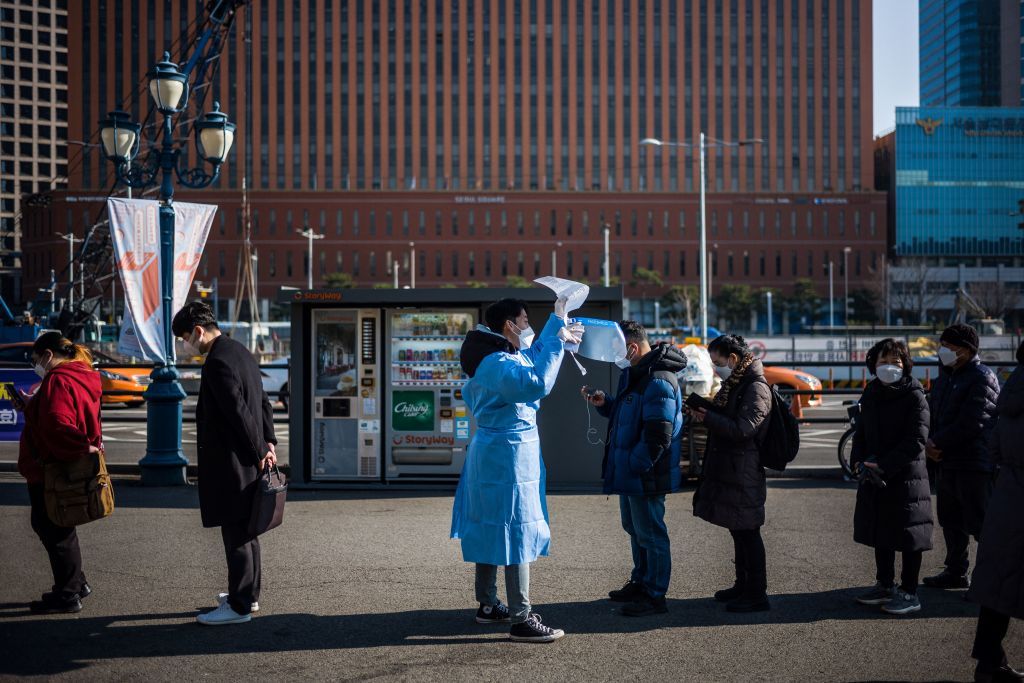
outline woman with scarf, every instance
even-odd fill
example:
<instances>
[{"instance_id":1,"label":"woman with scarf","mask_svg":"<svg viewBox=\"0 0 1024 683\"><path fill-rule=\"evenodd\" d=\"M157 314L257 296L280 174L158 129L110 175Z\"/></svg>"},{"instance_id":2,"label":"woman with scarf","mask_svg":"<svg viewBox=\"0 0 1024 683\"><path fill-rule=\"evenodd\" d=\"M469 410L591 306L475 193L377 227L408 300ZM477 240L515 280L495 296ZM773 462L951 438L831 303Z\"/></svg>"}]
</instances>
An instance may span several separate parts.
<instances>
[{"instance_id":1,"label":"woman with scarf","mask_svg":"<svg viewBox=\"0 0 1024 683\"><path fill-rule=\"evenodd\" d=\"M734 541L736 578L733 587L716 592L715 599L726 604L729 612L758 612L770 609L767 593L766 554L760 531L765 519L766 481L758 450L758 438L769 416L771 407L771 390L765 379L762 364L754 358L743 337L723 334L708 345L711 360L723 382L713 401L714 409L689 409L689 416L706 426L709 434L702 479L694 498L694 514L711 523L728 529Z\"/></svg>"},{"instance_id":2,"label":"woman with scarf","mask_svg":"<svg viewBox=\"0 0 1024 683\"><path fill-rule=\"evenodd\" d=\"M855 467L868 469L858 488L854 518L854 541L874 548L877 584L855 599L861 604L876 605L889 614L904 615L921 610L917 590L923 552L931 549L933 528L931 498L925 456L929 422L929 411L923 388L911 375L913 365L906 344L888 337L874 345L867 353L866 366L875 377L866 387L860 399L861 414L854 436L852 458ZM895 555L902 553L901 582L895 585Z\"/></svg>"}]
</instances>

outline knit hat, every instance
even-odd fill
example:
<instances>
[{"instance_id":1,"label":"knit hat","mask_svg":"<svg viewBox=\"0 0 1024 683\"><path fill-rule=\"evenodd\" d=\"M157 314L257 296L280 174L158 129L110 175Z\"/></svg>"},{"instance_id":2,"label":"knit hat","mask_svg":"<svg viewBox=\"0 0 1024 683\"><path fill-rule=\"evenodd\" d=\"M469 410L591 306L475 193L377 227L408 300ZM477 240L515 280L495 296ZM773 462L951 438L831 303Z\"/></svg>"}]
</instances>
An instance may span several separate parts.
<instances>
[{"instance_id":1,"label":"knit hat","mask_svg":"<svg viewBox=\"0 0 1024 683\"><path fill-rule=\"evenodd\" d=\"M940 338L940 342L946 342L955 346L969 349L972 353L977 354L979 345L979 338L975 329L969 325L958 323L946 328Z\"/></svg>"}]
</instances>

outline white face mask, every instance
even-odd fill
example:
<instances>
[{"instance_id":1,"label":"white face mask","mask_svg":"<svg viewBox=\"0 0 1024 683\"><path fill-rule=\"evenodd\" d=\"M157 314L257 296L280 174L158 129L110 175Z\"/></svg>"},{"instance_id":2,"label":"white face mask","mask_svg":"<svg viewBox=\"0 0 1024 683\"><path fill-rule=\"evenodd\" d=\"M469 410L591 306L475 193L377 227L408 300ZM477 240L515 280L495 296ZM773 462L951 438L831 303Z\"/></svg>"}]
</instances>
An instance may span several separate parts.
<instances>
[{"instance_id":1,"label":"white face mask","mask_svg":"<svg viewBox=\"0 0 1024 683\"><path fill-rule=\"evenodd\" d=\"M531 326L527 325L526 329L520 329L513 321L513 329L514 329L519 341L519 349L521 350L530 348L535 337L535 333Z\"/></svg>"},{"instance_id":2,"label":"white face mask","mask_svg":"<svg viewBox=\"0 0 1024 683\"><path fill-rule=\"evenodd\" d=\"M946 366L952 366L958 361L958 354L947 347L943 346L938 349L938 358L941 363Z\"/></svg>"},{"instance_id":3,"label":"white face mask","mask_svg":"<svg viewBox=\"0 0 1024 683\"><path fill-rule=\"evenodd\" d=\"M619 359L614 362L616 366L621 369L626 369L632 366L632 360L633 356L627 346L627 352L625 358Z\"/></svg>"},{"instance_id":4,"label":"white face mask","mask_svg":"<svg viewBox=\"0 0 1024 683\"><path fill-rule=\"evenodd\" d=\"M883 384L890 385L900 380L903 376L903 370L901 366L886 364L888 365L881 365L876 367L876 375Z\"/></svg>"},{"instance_id":5,"label":"white face mask","mask_svg":"<svg viewBox=\"0 0 1024 683\"><path fill-rule=\"evenodd\" d=\"M202 353L198 346L198 343L201 343L201 336L200 341L195 344L192 343L191 336L187 339L183 340L183 346L187 355L190 356L197 356L202 355Z\"/></svg>"},{"instance_id":6,"label":"white face mask","mask_svg":"<svg viewBox=\"0 0 1024 683\"><path fill-rule=\"evenodd\" d=\"M45 378L47 372L45 364L41 361L37 364L33 364L33 369L36 374L41 378Z\"/></svg>"}]
</instances>

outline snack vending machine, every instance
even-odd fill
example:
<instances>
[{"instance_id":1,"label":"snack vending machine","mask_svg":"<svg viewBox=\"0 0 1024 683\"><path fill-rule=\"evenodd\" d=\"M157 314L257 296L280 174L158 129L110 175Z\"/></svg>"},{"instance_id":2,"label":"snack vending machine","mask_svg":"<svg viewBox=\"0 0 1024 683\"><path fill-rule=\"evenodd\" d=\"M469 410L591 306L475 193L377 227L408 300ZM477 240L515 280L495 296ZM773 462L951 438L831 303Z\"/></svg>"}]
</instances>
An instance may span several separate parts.
<instances>
[{"instance_id":1,"label":"snack vending machine","mask_svg":"<svg viewBox=\"0 0 1024 683\"><path fill-rule=\"evenodd\" d=\"M312 333L311 337L313 404L311 432L312 458L311 474L314 480L379 479L381 446L379 334L380 309L324 309L312 311Z\"/></svg>"},{"instance_id":2,"label":"snack vending machine","mask_svg":"<svg viewBox=\"0 0 1024 683\"><path fill-rule=\"evenodd\" d=\"M464 402L461 389L468 378L462 373L459 354L466 333L475 327L477 314L471 310L419 310L415 312L392 309L386 312L387 318L385 350L389 372L386 383L388 413L386 421L385 453L386 479L450 479L459 477L465 458L465 453L474 427L473 420Z\"/></svg>"}]
</instances>

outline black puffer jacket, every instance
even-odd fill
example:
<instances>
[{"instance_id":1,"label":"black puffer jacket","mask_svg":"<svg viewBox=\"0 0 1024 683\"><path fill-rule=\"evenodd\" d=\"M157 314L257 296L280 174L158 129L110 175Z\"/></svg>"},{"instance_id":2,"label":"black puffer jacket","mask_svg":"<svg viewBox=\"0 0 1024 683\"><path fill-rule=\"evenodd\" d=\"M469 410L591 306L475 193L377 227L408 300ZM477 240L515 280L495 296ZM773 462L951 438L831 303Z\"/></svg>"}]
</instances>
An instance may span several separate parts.
<instances>
[{"instance_id":1,"label":"black puffer jacket","mask_svg":"<svg viewBox=\"0 0 1024 683\"><path fill-rule=\"evenodd\" d=\"M946 367L942 368L929 395L929 404L931 416L930 438L942 453L941 466L945 469L993 472L996 468L988 446L989 436L994 425L995 406L999 393L999 383L994 373L978 359L974 358L964 366L954 371Z\"/></svg>"},{"instance_id":2,"label":"black puffer jacket","mask_svg":"<svg viewBox=\"0 0 1024 683\"><path fill-rule=\"evenodd\" d=\"M854 540L867 546L896 551L922 551L931 549L933 528L931 498L925 457L929 420L929 411L922 386L914 378L904 378L895 384L888 386L876 379L869 383L860 399L861 413L854 436L852 462L875 461L884 473L885 489L866 481L861 483L857 495L854 517Z\"/></svg>"},{"instance_id":3,"label":"black puffer jacket","mask_svg":"<svg viewBox=\"0 0 1024 683\"><path fill-rule=\"evenodd\" d=\"M993 452L1000 467L993 494L989 502L978 550L969 596L973 601L1007 615L1024 619L1024 366L1019 365L1003 388L997 405L998 419L991 443Z\"/></svg>"},{"instance_id":4,"label":"black puffer jacket","mask_svg":"<svg viewBox=\"0 0 1024 683\"><path fill-rule=\"evenodd\" d=\"M755 360L730 395L724 410L709 410L704 423L708 430L709 436L702 480L694 497L694 514L711 523L733 530L753 529L763 526L765 519L766 481L757 446L758 437L770 413L771 403L771 390L764 377L763 367L760 361Z\"/></svg>"}]
</instances>

